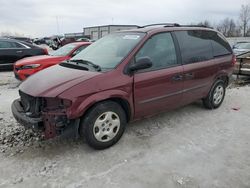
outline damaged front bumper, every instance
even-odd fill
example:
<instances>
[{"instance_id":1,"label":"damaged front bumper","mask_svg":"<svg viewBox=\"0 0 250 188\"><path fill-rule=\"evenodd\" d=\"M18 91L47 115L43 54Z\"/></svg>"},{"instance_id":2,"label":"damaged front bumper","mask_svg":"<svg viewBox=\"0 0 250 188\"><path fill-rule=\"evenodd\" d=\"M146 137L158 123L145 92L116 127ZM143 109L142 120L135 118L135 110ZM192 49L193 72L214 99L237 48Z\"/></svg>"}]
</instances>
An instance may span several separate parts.
<instances>
[{"instance_id":1,"label":"damaged front bumper","mask_svg":"<svg viewBox=\"0 0 250 188\"><path fill-rule=\"evenodd\" d=\"M20 103L20 101L21 100L17 99L12 103L11 109L14 117L19 123L23 125L27 128L31 128L36 131L41 130L41 126L42 122L43 121L41 117L37 118L29 117L25 112L23 108Z\"/></svg>"},{"instance_id":2,"label":"damaged front bumper","mask_svg":"<svg viewBox=\"0 0 250 188\"><path fill-rule=\"evenodd\" d=\"M20 99L16 99L12 104L11 108L12 110L13 115L17 121L25 127L30 128L36 131L42 131L44 134L45 139L54 138L52 137L60 136L73 137L71 136L77 137L79 136L78 131L80 119L71 120L67 119L65 112L58 111L50 112L41 112L41 113L40 117L31 117L30 118L29 113L26 113L21 104Z\"/></svg>"}]
</instances>

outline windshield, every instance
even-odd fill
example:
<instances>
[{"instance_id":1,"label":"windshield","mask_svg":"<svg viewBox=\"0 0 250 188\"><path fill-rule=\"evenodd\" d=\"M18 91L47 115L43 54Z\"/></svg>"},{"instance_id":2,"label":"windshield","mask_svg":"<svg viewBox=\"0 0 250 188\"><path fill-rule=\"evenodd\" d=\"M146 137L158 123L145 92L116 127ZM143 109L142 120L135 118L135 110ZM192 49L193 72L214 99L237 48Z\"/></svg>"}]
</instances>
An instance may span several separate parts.
<instances>
[{"instance_id":1,"label":"windshield","mask_svg":"<svg viewBox=\"0 0 250 188\"><path fill-rule=\"evenodd\" d=\"M62 47L57 50L50 52L50 55L53 56L65 56L69 55L69 53L78 45L74 44L68 44Z\"/></svg>"},{"instance_id":2,"label":"windshield","mask_svg":"<svg viewBox=\"0 0 250 188\"><path fill-rule=\"evenodd\" d=\"M235 47L235 48L240 49L250 49L250 43L238 43L240 44L236 44Z\"/></svg>"},{"instance_id":3,"label":"windshield","mask_svg":"<svg viewBox=\"0 0 250 188\"><path fill-rule=\"evenodd\" d=\"M112 69L116 67L128 54L138 43L145 35L145 33L133 33L128 32L126 33L116 33L108 35L100 39L72 58L71 60L78 60L80 59L86 61L91 62L99 66L100 68L105 69Z\"/></svg>"}]
</instances>

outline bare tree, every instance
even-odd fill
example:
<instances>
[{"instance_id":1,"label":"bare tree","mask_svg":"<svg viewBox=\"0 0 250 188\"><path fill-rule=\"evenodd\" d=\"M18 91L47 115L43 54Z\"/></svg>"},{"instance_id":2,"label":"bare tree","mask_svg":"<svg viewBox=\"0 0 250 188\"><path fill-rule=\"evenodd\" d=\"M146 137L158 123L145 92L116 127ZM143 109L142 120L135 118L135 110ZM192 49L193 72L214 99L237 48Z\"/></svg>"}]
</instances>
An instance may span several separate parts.
<instances>
[{"instance_id":1,"label":"bare tree","mask_svg":"<svg viewBox=\"0 0 250 188\"><path fill-rule=\"evenodd\" d=\"M247 33L248 27L250 20L250 4L246 5L242 5L241 8L240 13L240 15L239 19L240 17L241 26L243 30L243 36L245 37Z\"/></svg>"},{"instance_id":2,"label":"bare tree","mask_svg":"<svg viewBox=\"0 0 250 188\"><path fill-rule=\"evenodd\" d=\"M234 20L229 18L226 18L220 22L217 26L217 30L221 32L227 37L231 37L238 36L239 34L239 30L236 25Z\"/></svg>"},{"instance_id":3,"label":"bare tree","mask_svg":"<svg viewBox=\"0 0 250 188\"><path fill-rule=\"evenodd\" d=\"M207 20L205 20L200 22L196 25L199 25L208 27L212 27L211 23Z\"/></svg>"}]
</instances>

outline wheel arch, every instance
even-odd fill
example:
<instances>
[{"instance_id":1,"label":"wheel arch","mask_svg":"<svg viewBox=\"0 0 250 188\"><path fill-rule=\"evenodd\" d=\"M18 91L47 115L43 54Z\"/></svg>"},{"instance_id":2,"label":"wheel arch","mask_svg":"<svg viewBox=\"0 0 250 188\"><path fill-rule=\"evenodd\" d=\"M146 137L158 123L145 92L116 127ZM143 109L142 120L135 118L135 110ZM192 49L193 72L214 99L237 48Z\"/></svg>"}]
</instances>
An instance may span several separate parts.
<instances>
[{"instance_id":1,"label":"wheel arch","mask_svg":"<svg viewBox=\"0 0 250 188\"><path fill-rule=\"evenodd\" d=\"M102 100L96 102L89 106L88 107L82 115L83 116L88 113L89 110L94 107L94 106L107 101L111 101L115 102L121 106L125 113L127 122L129 122L131 118L131 110L130 105L127 100L117 97L112 97L114 98L109 98Z\"/></svg>"},{"instance_id":2,"label":"wheel arch","mask_svg":"<svg viewBox=\"0 0 250 188\"><path fill-rule=\"evenodd\" d=\"M225 71L220 72L217 76L216 74L216 76L213 83L218 80L223 80L225 84L226 88L228 86L229 82L229 77L227 72Z\"/></svg>"},{"instance_id":3,"label":"wheel arch","mask_svg":"<svg viewBox=\"0 0 250 188\"><path fill-rule=\"evenodd\" d=\"M223 80L225 84L226 88L228 86L229 82L229 76L225 74L221 75L220 75L216 77L216 80Z\"/></svg>"},{"instance_id":4,"label":"wheel arch","mask_svg":"<svg viewBox=\"0 0 250 188\"><path fill-rule=\"evenodd\" d=\"M126 115L127 122L129 122L133 117L133 106L131 96L130 98L127 92L121 91L115 93L111 91L105 91L107 92L103 92L92 95L86 99L80 104L75 112L72 112L71 111L72 115L75 113L74 117L75 116L78 116L73 118L79 118L84 117L84 116L90 109L96 105L106 101L112 101L118 103L123 109Z\"/></svg>"}]
</instances>

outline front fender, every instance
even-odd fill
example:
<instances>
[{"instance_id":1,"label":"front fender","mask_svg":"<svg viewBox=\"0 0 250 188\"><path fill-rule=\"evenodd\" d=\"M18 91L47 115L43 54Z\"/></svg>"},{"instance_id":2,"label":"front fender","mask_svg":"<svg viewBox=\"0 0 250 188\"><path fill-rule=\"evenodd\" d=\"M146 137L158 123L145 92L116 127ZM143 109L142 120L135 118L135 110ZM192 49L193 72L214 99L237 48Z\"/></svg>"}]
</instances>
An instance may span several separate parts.
<instances>
[{"instance_id":1,"label":"front fender","mask_svg":"<svg viewBox=\"0 0 250 188\"><path fill-rule=\"evenodd\" d=\"M106 90L108 91L99 92L91 95L85 98L81 98L75 101L74 103L68 112L67 112L69 120L70 119L74 119L79 118L84 115L85 112L91 107L95 104L97 103L105 100L117 98L120 99L127 101L130 107L130 112L132 117L134 113L133 102L133 98L132 94L130 94L124 91L120 90Z\"/></svg>"}]
</instances>

